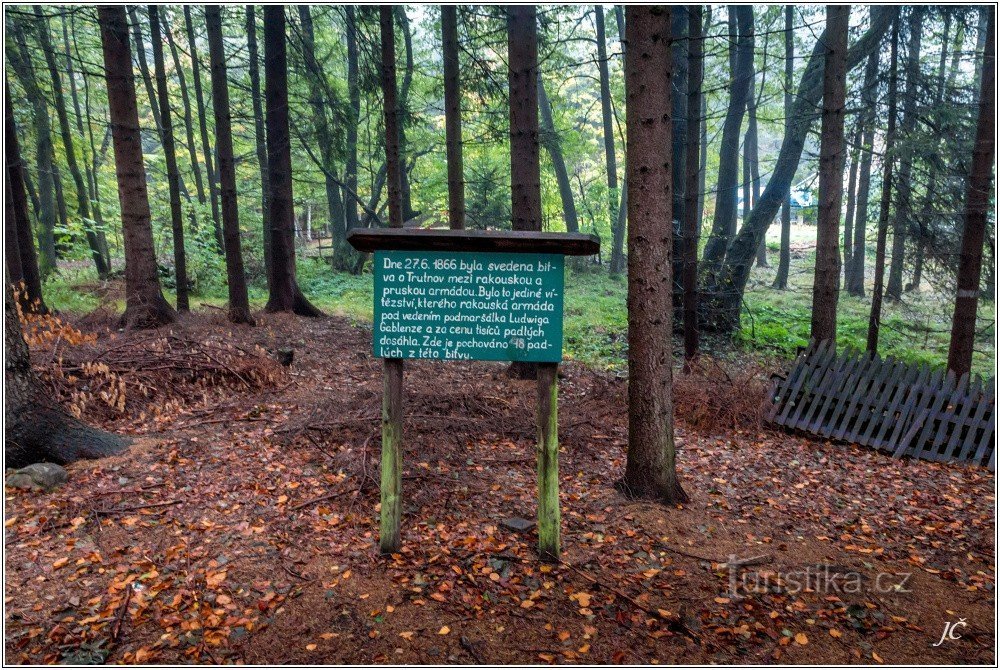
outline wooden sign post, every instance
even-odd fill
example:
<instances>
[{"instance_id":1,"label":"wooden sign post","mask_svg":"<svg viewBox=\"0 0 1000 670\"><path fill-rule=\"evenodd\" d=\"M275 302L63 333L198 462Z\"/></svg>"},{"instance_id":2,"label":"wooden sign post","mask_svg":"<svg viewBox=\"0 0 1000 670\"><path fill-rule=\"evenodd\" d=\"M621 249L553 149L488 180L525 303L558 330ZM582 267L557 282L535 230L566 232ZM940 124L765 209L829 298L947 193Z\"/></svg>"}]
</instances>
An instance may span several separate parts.
<instances>
[{"instance_id":1,"label":"wooden sign post","mask_svg":"<svg viewBox=\"0 0 1000 670\"><path fill-rule=\"evenodd\" d=\"M557 376L562 355L564 256L597 254L600 240L594 235L506 231L355 229L348 234L348 241L356 250L375 253L373 352L384 361L382 426L380 548L384 554L400 549L402 454L402 397L403 359L523 361L537 363L537 395L536 408L539 554L546 560L557 560L560 552L560 520L558 480Z\"/></svg>"}]
</instances>

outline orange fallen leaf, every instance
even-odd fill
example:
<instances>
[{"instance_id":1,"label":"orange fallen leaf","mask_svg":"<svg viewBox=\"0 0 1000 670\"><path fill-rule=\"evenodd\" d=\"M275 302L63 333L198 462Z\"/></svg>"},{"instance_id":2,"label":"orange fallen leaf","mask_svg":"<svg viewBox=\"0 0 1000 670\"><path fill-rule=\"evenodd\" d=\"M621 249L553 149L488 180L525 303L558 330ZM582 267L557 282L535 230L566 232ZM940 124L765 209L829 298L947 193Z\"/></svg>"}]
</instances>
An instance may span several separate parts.
<instances>
[{"instance_id":1,"label":"orange fallen leaf","mask_svg":"<svg viewBox=\"0 0 1000 670\"><path fill-rule=\"evenodd\" d=\"M830 629L829 632L830 636L836 638L840 638L842 637L842 633L837 629Z\"/></svg>"},{"instance_id":2,"label":"orange fallen leaf","mask_svg":"<svg viewBox=\"0 0 1000 670\"><path fill-rule=\"evenodd\" d=\"M882 663L884 663L884 661L877 653L873 651L872 654L873 659L877 662L881 664Z\"/></svg>"},{"instance_id":3,"label":"orange fallen leaf","mask_svg":"<svg viewBox=\"0 0 1000 670\"><path fill-rule=\"evenodd\" d=\"M528 609L534 606L535 602L531 600L525 600L520 603L520 607L524 609Z\"/></svg>"},{"instance_id":4,"label":"orange fallen leaf","mask_svg":"<svg viewBox=\"0 0 1000 670\"><path fill-rule=\"evenodd\" d=\"M449 634L451 629L447 626L442 626L440 630L438 631L438 635L445 635Z\"/></svg>"},{"instance_id":5,"label":"orange fallen leaf","mask_svg":"<svg viewBox=\"0 0 1000 670\"><path fill-rule=\"evenodd\" d=\"M314 644L309 644L305 647L307 651L312 651L316 649L317 648L317 644L313 643Z\"/></svg>"},{"instance_id":6,"label":"orange fallen leaf","mask_svg":"<svg viewBox=\"0 0 1000 670\"><path fill-rule=\"evenodd\" d=\"M558 634L558 639L561 641L565 641L570 638L570 634L569 631L560 631Z\"/></svg>"},{"instance_id":7,"label":"orange fallen leaf","mask_svg":"<svg viewBox=\"0 0 1000 670\"><path fill-rule=\"evenodd\" d=\"M57 560L52 564L52 568L55 570L59 569L67 565L69 560L68 557L64 557Z\"/></svg>"},{"instance_id":8,"label":"orange fallen leaf","mask_svg":"<svg viewBox=\"0 0 1000 670\"><path fill-rule=\"evenodd\" d=\"M399 636L407 640L408 641L412 640L415 634L415 632L411 631L404 631L399 634Z\"/></svg>"},{"instance_id":9,"label":"orange fallen leaf","mask_svg":"<svg viewBox=\"0 0 1000 670\"><path fill-rule=\"evenodd\" d=\"M807 635L804 633L797 633L794 637L795 642L800 645L807 645L809 642Z\"/></svg>"}]
</instances>

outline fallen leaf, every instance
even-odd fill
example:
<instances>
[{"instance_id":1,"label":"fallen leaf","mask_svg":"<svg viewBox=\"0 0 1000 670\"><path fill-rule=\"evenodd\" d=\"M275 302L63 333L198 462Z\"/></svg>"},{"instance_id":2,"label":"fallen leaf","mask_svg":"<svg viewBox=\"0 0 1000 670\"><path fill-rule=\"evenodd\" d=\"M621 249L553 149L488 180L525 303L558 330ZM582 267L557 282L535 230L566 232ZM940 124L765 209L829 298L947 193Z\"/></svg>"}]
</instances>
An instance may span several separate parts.
<instances>
[{"instance_id":1,"label":"fallen leaf","mask_svg":"<svg viewBox=\"0 0 1000 670\"><path fill-rule=\"evenodd\" d=\"M794 639L797 644L802 645L807 645L809 642L808 638L806 634L801 632L794 635Z\"/></svg>"},{"instance_id":2,"label":"fallen leaf","mask_svg":"<svg viewBox=\"0 0 1000 670\"><path fill-rule=\"evenodd\" d=\"M837 629L830 629L829 632L830 635L835 638L840 638L842 637L842 633Z\"/></svg>"},{"instance_id":3,"label":"fallen leaf","mask_svg":"<svg viewBox=\"0 0 1000 670\"><path fill-rule=\"evenodd\" d=\"M449 634L451 629L447 626L442 626L438 632L438 635L445 635Z\"/></svg>"}]
</instances>

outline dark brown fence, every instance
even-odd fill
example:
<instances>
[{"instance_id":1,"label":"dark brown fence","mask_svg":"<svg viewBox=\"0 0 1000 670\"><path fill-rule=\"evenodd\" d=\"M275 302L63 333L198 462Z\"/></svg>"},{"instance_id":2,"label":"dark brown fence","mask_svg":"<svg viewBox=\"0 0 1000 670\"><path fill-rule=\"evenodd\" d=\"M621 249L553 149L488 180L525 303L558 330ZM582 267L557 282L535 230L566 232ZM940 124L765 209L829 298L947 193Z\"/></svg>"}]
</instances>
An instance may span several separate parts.
<instances>
[{"instance_id":1,"label":"dark brown fence","mask_svg":"<svg viewBox=\"0 0 1000 670\"><path fill-rule=\"evenodd\" d=\"M800 353L786 378L774 378L767 420L771 423L832 439L852 442L892 453L895 457L908 456L931 460L969 462L995 469L995 393L993 381L965 375L957 379L954 374L922 364L906 363L890 356L885 359L852 349L837 353L835 344L825 341Z\"/></svg>"}]
</instances>

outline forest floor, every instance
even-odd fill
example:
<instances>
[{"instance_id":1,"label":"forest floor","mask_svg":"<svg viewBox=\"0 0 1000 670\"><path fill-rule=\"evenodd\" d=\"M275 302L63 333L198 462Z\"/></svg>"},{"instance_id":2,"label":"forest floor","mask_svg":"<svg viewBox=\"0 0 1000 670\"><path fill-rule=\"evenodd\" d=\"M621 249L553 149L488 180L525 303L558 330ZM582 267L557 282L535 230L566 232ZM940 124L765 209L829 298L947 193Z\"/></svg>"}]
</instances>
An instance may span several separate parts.
<instances>
[{"instance_id":1,"label":"forest floor","mask_svg":"<svg viewBox=\"0 0 1000 670\"><path fill-rule=\"evenodd\" d=\"M977 467L899 460L859 447L775 432L750 422L713 426L698 409L730 404L747 390L691 385L678 402L679 475L692 501L680 507L625 499L612 486L623 473L627 426L625 382L616 375L569 362L560 381L562 563L539 563L534 530L515 530L509 519L534 519L534 384L507 378L503 364L406 362L403 550L386 558L377 553L381 366L371 355L370 330L342 317L312 319L262 314L257 328L230 326L218 310L202 310L157 333L117 333L111 314L98 312L32 337L34 363L45 382L87 420L136 438L120 456L69 465L70 483L48 494L5 490L5 660L10 663L628 663L993 664L995 588L995 475ZM283 369L268 352L293 347L294 363ZM947 623L962 620L959 637L936 646Z\"/></svg>"}]
</instances>

